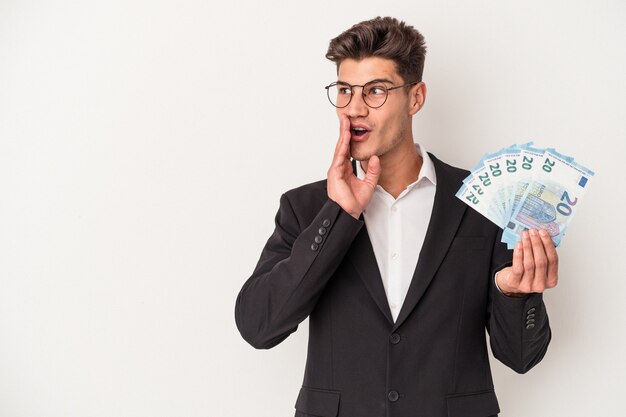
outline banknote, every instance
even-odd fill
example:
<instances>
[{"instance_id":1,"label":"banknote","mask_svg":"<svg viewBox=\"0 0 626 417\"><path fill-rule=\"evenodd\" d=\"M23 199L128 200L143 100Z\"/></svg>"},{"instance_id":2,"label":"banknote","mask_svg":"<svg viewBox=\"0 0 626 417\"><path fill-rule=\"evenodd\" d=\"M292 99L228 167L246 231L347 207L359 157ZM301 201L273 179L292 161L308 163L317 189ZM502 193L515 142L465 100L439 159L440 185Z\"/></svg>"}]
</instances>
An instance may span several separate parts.
<instances>
[{"instance_id":1,"label":"banknote","mask_svg":"<svg viewBox=\"0 0 626 417\"><path fill-rule=\"evenodd\" d=\"M559 246L595 173L572 158L552 148L534 148L532 141L519 145L515 144L493 153L485 154L464 181L456 196L475 210L503 229L502 240L511 250L521 238L522 231L530 228L545 229L551 236L555 246Z\"/></svg>"}]
</instances>

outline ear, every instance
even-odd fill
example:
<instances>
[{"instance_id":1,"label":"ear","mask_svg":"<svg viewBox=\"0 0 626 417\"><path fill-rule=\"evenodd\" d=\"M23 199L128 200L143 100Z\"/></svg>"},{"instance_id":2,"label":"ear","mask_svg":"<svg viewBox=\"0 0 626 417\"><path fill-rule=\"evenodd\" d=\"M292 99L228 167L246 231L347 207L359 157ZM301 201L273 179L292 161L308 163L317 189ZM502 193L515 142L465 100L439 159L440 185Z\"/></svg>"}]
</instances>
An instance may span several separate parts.
<instances>
[{"instance_id":1,"label":"ear","mask_svg":"<svg viewBox=\"0 0 626 417\"><path fill-rule=\"evenodd\" d=\"M425 103L426 95L426 86L424 82L420 82L410 88L409 93L409 113L411 116L415 114L422 108Z\"/></svg>"}]
</instances>

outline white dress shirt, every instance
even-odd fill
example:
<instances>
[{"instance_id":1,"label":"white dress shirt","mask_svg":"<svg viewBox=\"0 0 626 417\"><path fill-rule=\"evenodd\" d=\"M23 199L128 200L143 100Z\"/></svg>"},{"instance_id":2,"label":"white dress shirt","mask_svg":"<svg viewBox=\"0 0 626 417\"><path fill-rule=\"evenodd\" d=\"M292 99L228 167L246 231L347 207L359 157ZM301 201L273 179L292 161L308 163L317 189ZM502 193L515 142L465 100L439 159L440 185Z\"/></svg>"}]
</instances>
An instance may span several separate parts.
<instances>
[{"instance_id":1,"label":"white dress shirt","mask_svg":"<svg viewBox=\"0 0 626 417\"><path fill-rule=\"evenodd\" d=\"M417 180L411 184L395 199L379 185L377 185L371 200L363 213L366 226L380 272L394 323L397 318L409 288L425 238L433 207L436 188L436 175L432 161L422 146L415 144L418 153L422 156L423 162ZM362 179L365 175L360 163L356 163L357 177Z\"/></svg>"}]
</instances>

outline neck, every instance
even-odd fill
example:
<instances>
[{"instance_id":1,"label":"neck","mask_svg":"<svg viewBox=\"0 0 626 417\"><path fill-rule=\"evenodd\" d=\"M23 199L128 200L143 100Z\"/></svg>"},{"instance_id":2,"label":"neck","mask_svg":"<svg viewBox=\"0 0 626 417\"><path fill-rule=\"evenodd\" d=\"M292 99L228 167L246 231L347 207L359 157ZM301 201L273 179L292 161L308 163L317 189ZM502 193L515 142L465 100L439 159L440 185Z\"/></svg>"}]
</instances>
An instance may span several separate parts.
<instances>
[{"instance_id":1,"label":"neck","mask_svg":"<svg viewBox=\"0 0 626 417\"><path fill-rule=\"evenodd\" d=\"M379 156L381 167L381 173L378 183L384 190L395 198L406 189L408 185L414 182L418 179L423 161L412 140L403 142L397 146L394 150ZM361 161L361 167L366 173L367 169L367 161Z\"/></svg>"}]
</instances>

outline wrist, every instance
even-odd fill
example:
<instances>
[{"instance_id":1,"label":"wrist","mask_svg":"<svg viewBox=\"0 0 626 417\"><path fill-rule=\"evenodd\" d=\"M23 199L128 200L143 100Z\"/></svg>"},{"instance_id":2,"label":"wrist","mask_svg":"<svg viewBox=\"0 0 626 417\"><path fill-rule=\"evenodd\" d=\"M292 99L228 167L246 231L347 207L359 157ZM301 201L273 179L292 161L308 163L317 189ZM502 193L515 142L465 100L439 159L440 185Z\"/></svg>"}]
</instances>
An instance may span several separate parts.
<instances>
[{"instance_id":1,"label":"wrist","mask_svg":"<svg viewBox=\"0 0 626 417\"><path fill-rule=\"evenodd\" d=\"M342 210L354 218L358 220L360 220L359 219L362 212L363 211L355 210L352 208L346 208L339 199L335 199L329 192L328 197L328 198L333 201L338 205L340 206Z\"/></svg>"},{"instance_id":2,"label":"wrist","mask_svg":"<svg viewBox=\"0 0 626 417\"><path fill-rule=\"evenodd\" d=\"M511 289L506 287L508 286L502 284L499 280L499 274L503 271L501 270L495 274L495 280L494 278L496 288L504 295L508 297L518 298L522 298L528 295L527 293L511 291L509 290Z\"/></svg>"},{"instance_id":3,"label":"wrist","mask_svg":"<svg viewBox=\"0 0 626 417\"><path fill-rule=\"evenodd\" d=\"M528 294L529 293L513 292L509 292L502 290L502 294L508 297L517 298L522 298L527 296Z\"/></svg>"}]
</instances>

